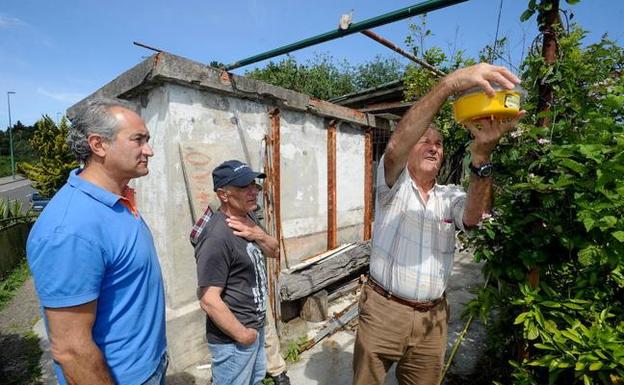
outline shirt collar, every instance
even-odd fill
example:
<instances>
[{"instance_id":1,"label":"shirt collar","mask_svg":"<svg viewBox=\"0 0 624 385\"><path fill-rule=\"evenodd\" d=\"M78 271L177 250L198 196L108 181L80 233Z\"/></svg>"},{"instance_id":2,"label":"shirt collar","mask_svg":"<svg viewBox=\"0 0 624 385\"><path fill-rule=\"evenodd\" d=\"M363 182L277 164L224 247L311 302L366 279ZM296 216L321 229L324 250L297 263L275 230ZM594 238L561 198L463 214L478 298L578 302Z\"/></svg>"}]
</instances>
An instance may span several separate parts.
<instances>
[{"instance_id":1,"label":"shirt collar","mask_svg":"<svg viewBox=\"0 0 624 385\"><path fill-rule=\"evenodd\" d=\"M113 207L119 200L122 196L117 195L90 182L79 176L79 173L83 170L79 169L75 169L70 172L68 180L69 185L79 190L110 207Z\"/></svg>"}]
</instances>

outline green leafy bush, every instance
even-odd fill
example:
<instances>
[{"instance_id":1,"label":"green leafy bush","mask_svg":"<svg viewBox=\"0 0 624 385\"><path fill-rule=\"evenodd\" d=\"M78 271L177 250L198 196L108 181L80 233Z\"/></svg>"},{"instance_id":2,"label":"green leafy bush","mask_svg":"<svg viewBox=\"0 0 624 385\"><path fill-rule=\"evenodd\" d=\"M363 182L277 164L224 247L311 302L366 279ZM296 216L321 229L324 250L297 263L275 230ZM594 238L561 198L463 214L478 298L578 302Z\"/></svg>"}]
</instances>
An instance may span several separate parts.
<instances>
[{"instance_id":1,"label":"green leafy bush","mask_svg":"<svg viewBox=\"0 0 624 385\"><path fill-rule=\"evenodd\" d=\"M530 92L524 107L530 112L524 123L503 141L497 154L496 201L494 216L483 223L481 231L475 231L469 240L475 248L475 259L486 261L484 272L491 276L490 283L469 306L469 311L489 322L490 334L496 338L499 358L511 365L497 379L503 383L528 384L547 384L569 383L602 384L623 383L624 371L624 80L622 76L624 49L605 37L598 43L585 47L581 44L586 32L574 26L570 32L559 31L559 56L555 66L545 66L540 52L532 52L522 66L523 83ZM556 99L549 113L535 111L538 81L547 82L552 86ZM547 127L537 127L538 118L548 116L553 124ZM540 279L537 286L527 284L531 274Z\"/></svg>"}]
</instances>

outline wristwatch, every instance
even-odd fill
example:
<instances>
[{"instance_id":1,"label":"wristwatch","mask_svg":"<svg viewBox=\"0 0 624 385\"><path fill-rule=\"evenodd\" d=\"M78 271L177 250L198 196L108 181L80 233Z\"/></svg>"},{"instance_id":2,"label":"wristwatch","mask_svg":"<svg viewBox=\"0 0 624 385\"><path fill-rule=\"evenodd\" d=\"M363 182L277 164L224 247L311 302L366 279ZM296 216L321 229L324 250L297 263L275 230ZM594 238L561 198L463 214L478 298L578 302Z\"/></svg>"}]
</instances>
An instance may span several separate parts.
<instances>
[{"instance_id":1,"label":"wristwatch","mask_svg":"<svg viewBox=\"0 0 624 385\"><path fill-rule=\"evenodd\" d=\"M492 175L493 171L493 164L490 162L488 162L475 167L472 163L469 164L469 168L472 173L480 177L488 177Z\"/></svg>"}]
</instances>

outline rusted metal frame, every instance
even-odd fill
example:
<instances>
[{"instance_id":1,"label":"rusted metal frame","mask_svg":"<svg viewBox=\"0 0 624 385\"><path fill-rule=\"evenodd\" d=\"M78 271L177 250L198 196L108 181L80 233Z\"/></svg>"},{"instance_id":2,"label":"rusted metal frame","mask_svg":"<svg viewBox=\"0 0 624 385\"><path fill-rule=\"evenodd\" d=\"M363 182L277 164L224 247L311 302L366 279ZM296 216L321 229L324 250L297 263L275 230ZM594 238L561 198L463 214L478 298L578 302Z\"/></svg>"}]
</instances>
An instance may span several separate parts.
<instances>
[{"instance_id":1,"label":"rusted metal frame","mask_svg":"<svg viewBox=\"0 0 624 385\"><path fill-rule=\"evenodd\" d=\"M372 231L373 207L373 136L371 127L367 127L365 133L364 169L365 170L364 181L364 220L363 239L367 240L371 239Z\"/></svg>"},{"instance_id":2,"label":"rusted metal frame","mask_svg":"<svg viewBox=\"0 0 624 385\"><path fill-rule=\"evenodd\" d=\"M330 250L337 247L337 210L336 189L337 185L336 180L336 145L337 123L333 118L332 120L327 121L327 249Z\"/></svg>"},{"instance_id":3,"label":"rusted metal frame","mask_svg":"<svg viewBox=\"0 0 624 385\"><path fill-rule=\"evenodd\" d=\"M467 1L468 0L429 0L423 2L356 23L351 24L345 29L338 28L334 30L302 40L296 42L288 45L246 58L225 66L225 70L229 71L233 69L251 64L300 49L345 36L401 20Z\"/></svg>"},{"instance_id":4,"label":"rusted metal frame","mask_svg":"<svg viewBox=\"0 0 624 385\"><path fill-rule=\"evenodd\" d=\"M403 56L416 63L428 70L438 77L442 77L446 75L445 73L429 63L404 50L392 42L380 36L369 30L364 30L360 32L366 36L376 41L390 49L398 53Z\"/></svg>"},{"instance_id":5,"label":"rusted metal frame","mask_svg":"<svg viewBox=\"0 0 624 385\"><path fill-rule=\"evenodd\" d=\"M345 327L346 326L359 315L358 301L355 301L340 312L336 313L324 327L318 332L314 338L310 339L300 346L300 351L302 352L310 349L326 337Z\"/></svg>"},{"instance_id":6,"label":"rusted metal frame","mask_svg":"<svg viewBox=\"0 0 624 385\"><path fill-rule=\"evenodd\" d=\"M265 211L267 219L267 227L272 234L280 243L280 251L276 257L267 259L270 300L271 309L273 313L278 334L281 328L281 304L279 290L279 277L281 270L281 264L282 256L286 259L285 252L283 248L283 240L281 230L280 185L280 111L277 107L269 111L270 126L266 141L267 149L265 155L266 161L265 161L267 176L265 183L265 190L264 194L265 206Z\"/></svg>"},{"instance_id":7,"label":"rusted metal frame","mask_svg":"<svg viewBox=\"0 0 624 385\"><path fill-rule=\"evenodd\" d=\"M164 52L166 52L161 49L150 46L136 41L133 41L133 44L159 53Z\"/></svg>"}]
</instances>

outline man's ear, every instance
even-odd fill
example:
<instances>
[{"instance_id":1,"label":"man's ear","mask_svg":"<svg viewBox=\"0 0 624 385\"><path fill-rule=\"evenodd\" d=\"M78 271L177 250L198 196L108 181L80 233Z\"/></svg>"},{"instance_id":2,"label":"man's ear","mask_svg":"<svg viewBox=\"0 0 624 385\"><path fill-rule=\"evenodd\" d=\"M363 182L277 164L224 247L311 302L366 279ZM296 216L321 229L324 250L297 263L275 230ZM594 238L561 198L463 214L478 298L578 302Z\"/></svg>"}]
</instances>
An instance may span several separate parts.
<instances>
[{"instance_id":1,"label":"man's ear","mask_svg":"<svg viewBox=\"0 0 624 385\"><path fill-rule=\"evenodd\" d=\"M223 202L227 203L228 201L228 195L225 189L221 188L220 188L216 190L217 196L221 202Z\"/></svg>"},{"instance_id":2,"label":"man's ear","mask_svg":"<svg viewBox=\"0 0 624 385\"><path fill-rule=\"evenodd\" d=\"M96 134L90 134L87 139L89 145L92 153L100 157L105 157L108 143L100 135Z\"/></svg>"}]
</instances>

